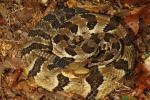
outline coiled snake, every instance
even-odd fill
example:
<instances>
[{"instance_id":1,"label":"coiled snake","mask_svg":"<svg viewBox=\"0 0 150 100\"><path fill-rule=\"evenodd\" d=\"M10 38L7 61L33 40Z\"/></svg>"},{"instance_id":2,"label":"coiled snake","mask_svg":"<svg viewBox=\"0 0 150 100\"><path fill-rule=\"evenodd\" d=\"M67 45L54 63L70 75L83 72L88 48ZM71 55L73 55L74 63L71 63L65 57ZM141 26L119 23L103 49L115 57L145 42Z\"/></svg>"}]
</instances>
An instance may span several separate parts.
<instances>
[{"instance_id":1,"label":"coiled snake","mask_svg":"<svg viewBox=\"0 0 150 100\"><path fill-rule=\"evenodd\" d=\"M121 18L114 16L107 16L109 15L91 13L85 10L78 8L65 8L61 10L57 10L54 12L49 14L43 18L37 24L27 35L29 39L28 43L24 46L21 52L22 58L26 61L27 65L26 71L29 77L34 77L36 83L46 89L55 92L59 91L63 91L67 93L77 94L82 96L89 100L100 99L104 97L120 86L118 82L126 73L132 69L134 62L134 48L131 40L132 40L126 29L122 26L121 22Z\"/></svg>"}]
</instances>

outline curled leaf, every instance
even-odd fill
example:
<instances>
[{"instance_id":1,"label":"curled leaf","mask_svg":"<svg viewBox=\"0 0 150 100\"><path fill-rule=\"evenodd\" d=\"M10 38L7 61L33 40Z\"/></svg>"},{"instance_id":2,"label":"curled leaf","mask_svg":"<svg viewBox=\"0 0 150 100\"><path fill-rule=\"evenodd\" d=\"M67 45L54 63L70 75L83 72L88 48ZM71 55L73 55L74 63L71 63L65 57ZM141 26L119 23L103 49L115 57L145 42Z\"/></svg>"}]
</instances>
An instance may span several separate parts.
<instances>
[{"instance_id":1,"label":"curled leaf","mask_svg":"<svg viewBox=\"0 0 150 100\"><path fill-rule=\"evenodd\" d=\"M140 9L135 9L132 11L130 11L130 13L124 17L124 21L127 25L130 29L131 27L132 32L133 30L134 35L137 35L139 28L139 13Z\"/></svg>"},{"instance_id":2,"label":"curled leaf","mask_svg":"<svg viewBox=\"0 0 150 100\"><path fill-rule=\"evenodd\" d=\"M146 89L150 90L150 57L148 57L144 62L144 63L139 66L141 70L142 73L138 80L136 84L136 88L134 94L136 96L140 97L143 93L145 89Z\"/></svg>"},{"instance_id":3,"label":"curled leaf","mask_svg":"<svg viewBox=\"0 0 150 100\"><path fill-rule=\"evenodd\" d=\"M140 19L141 17L143 21L146 25L150 25L150 3L149 3L145 6L144 6L140 13Z\"/></svg>"}]
</instances>

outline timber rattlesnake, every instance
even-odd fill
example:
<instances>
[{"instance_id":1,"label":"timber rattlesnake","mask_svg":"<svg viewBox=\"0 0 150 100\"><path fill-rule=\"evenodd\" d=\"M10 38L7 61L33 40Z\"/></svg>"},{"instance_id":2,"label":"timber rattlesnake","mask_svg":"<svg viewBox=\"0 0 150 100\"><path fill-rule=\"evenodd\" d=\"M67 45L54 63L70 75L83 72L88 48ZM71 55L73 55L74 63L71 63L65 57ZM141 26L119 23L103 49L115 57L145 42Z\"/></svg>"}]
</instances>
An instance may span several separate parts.
<instances>
[{"instance_id":1,"label":"timber rattlesnake","mask_svg":"<svg viewBox=\"0 0 150 100\"><path fill-rule=\"evenodd\" d=\"M134 48L132 43L130 40L130 35L127 31L121 24L121 19L116 16L110 16L102 14L95 14L79 8L65 8L61 10L57 10L53 13L50 13L39 21L35 27L27 34L29 39L28 43L24 46L21 52L22 57L26 62L28 66L26 69L26 71L29 77L33 77L38 85L50 91L55 91L53 92L62 91L80 95L84 97L88 100L91 100L103 98L115 89L119 87L120 84L118 82L125 74L128 71L133 67L134 61Z\"/></svg>"}]
</instances>

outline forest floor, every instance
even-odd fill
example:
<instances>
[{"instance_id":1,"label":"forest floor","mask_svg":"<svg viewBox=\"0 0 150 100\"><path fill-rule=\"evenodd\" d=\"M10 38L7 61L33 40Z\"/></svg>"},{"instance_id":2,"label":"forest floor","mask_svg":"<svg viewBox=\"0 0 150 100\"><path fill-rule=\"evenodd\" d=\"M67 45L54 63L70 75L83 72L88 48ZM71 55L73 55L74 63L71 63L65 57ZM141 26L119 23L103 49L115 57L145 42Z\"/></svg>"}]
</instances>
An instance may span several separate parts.
<instances>
[{"instance_id":1,"label":"forest floor","mask_svg":"<svg viewBox=\"0 0 150 100\"><path fill-rule=\"evenodd\" d=\"M0 100L59 100L71 100L71 98L60 94L52 93L46 90L28 82L29 80L23 73L23 68L24 66L21 60L19 52L20 52L20 47L23 45L27 38L22 35L25 32L27 32L34 27L41 18L49 13L54 11L57 6L57 3L64 0L0 0ZM150 0L65 0L68 1L64 3L65 6L71 8L77 7L86 9L94 13L104 13L110 15L116 15L122 17L127 27L131 29L132 32L135 37L134 44L135 42L136 54L137 54L135 68L133 68L132 75L124 82L125 86L116 90L103 100L150 100L150 91L149 93L150 86ZM82 100L81 98L77 100Z\"/></svg>"}]
</instances>

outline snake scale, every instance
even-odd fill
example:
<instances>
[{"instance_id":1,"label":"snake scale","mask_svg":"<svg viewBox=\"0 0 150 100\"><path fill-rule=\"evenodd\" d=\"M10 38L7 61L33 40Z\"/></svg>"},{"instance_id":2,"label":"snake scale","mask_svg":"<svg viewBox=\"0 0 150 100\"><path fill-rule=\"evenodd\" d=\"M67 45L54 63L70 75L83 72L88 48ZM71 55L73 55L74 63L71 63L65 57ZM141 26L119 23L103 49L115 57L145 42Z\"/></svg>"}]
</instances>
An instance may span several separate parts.
<instances>
[{"instance_id":1,"label":"snake scale","mask_svg":"<svg viewBox=\"0 0 150 100\"><path fill-rule=\"evenodd\" d=\"M40 86L50 91L57 92L61 91L74 94L80 95L87 100L97 100L103 98L114 90L120 86L119 80L120 80L133 68L134 62L134 47L132 42L132 38L128 32L121 23L121 19L120 17L101 14L90 13L90 12L80 8L64 8L55 11L42 18L33 29L28 32L27 36L29 40L25 45L21 51L22 58L26 61L27 65L25 70L29 77L34 77L36 83Z\"/></svg>"}]
</instances>

